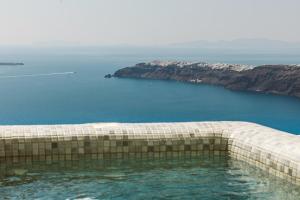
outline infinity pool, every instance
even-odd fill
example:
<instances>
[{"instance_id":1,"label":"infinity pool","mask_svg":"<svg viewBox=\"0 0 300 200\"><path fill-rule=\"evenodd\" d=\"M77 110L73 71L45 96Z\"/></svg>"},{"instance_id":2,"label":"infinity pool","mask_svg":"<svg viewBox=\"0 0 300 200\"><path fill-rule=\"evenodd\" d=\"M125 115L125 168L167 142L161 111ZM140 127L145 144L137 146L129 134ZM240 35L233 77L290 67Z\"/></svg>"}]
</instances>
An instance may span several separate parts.
<instances>
[{"instance_id":1,"label":"infinity pool","mask_svg":"<svg viewBox=\"0 0 300 200\"><path fill-rule=\"evenodd\" d=\"M290 184L282 180L270 177L260 170L254 168L242 162L233 160L225 157L206 158L194 159L189 158L170 160L146 160L140 161L136 160L116 161L99 161L61 162L52 164L40 163L28 164L19 166L5 165L1 165L0 184L0 190L1 198L6 199L212 199L220 200L237 199L299 199L300 195L300 188Z\"/></svg>"}]
</instances>

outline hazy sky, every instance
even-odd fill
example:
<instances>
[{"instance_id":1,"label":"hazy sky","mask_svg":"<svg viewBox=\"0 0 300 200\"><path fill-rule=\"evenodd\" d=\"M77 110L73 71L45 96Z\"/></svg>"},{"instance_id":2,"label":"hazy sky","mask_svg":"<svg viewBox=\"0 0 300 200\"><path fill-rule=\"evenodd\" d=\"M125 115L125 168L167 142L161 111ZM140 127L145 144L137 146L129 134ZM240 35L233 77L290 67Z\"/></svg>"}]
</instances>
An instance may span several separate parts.
<instances>
[{"instance_id":1,"label":"hazy sky","mask_svg":"<svg viewBox=\"0 0 300 200\"><path fill-rule=\"evenodd\" d=\"M0 44L56 44L60 43L69 44L94 44L103 45L114 44L153 45L173 43L197 40L229 40L241 38L264 38L291 41L300 41L300 0L0 0Z\"/></svg>"}]
</instances>

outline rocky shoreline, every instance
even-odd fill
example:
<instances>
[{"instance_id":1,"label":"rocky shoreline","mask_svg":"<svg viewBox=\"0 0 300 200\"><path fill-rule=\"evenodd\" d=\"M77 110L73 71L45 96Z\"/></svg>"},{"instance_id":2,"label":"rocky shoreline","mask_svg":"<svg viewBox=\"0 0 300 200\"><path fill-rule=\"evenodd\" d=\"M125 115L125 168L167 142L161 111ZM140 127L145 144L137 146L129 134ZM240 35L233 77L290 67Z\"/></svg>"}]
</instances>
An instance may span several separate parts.
<instances>
[{"instance_id":1,"label":"rocky shoreline","mask_svg":"<svg viewBox=\"0 0 300 200\"><path fill-rule=\"evenodd\" d=\"M276 94L299 97L300 99L300 65L268 65L254 66L234 64L225 64L221 63L211 64L203 62L176 62L154 61L149 63L140 63L130 67L126 67L118 70L111 76L107 75L106 78L114 77L123 78L157 79L160 80L172 80L200 84L206 84L219 85L231 90L250 91L264 93Z\"/></svg>"}]
</instances>

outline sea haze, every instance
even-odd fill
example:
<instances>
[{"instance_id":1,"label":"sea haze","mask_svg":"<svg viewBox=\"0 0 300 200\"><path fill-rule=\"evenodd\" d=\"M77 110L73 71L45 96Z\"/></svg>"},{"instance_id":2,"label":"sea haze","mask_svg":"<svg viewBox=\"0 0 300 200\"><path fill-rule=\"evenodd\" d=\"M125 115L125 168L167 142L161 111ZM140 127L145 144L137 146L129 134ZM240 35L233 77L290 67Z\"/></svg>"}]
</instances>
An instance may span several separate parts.
<instances>
[{"instance_id":1,"label":"sea haze","mask_svg":"<svg viewBox=\"0 0 300 200\"><path fill-rule=\"evenodd\" d=\"M24 62L25 66L0 66L0 124L4 125L13 124L53 124L103 122L158 122L232 120L251 121L300 135L300 99L290 97L242 92L235 92L215 86L203 85L195 85L169 81L140 80L130 79L104 79L105 74L111 73L120 68L133 65L139 62L145 62L157 59L168 60L203 61L249 64L257 65L262 64L291 64L300 63L300 55L295 53L286 54L282 53L260 53L207 50L191 50L177 48L173 49L165 48L135 48L123 47L105 48L88 47L82 48L31 49L27 48L10 49L6 50L0 49L0 62Z\"/></svg>"}]
</instances>

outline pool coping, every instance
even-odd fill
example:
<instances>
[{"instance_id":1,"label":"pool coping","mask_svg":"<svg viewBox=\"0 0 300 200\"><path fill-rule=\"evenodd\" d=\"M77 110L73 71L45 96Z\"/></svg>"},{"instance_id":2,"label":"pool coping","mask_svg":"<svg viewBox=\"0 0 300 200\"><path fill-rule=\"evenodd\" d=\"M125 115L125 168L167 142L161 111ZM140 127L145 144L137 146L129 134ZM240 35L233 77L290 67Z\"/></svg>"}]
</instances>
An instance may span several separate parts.
<instances>
[{"instance_id":1,"label":"pool coping","mask_svg":"<svg viewBox=\"0 0 300 200\"><path fill-rule=\"evenodd\" d=\"M253 123L245 122L219 121L217 122L187 122L165 123L97 123L66 125L26 125L0 126L0 163L8 162L19 163L17 162L43 161L52 162L50 161L78 160L84 156L88 156L92 159L115 159L132 157L135 158L156 158L188 156L209 155L219 156L228 155L233 158L244 161L269 173L295 184L300 185L300 136L281 131Z\"/></svg>"}]
</instances>

